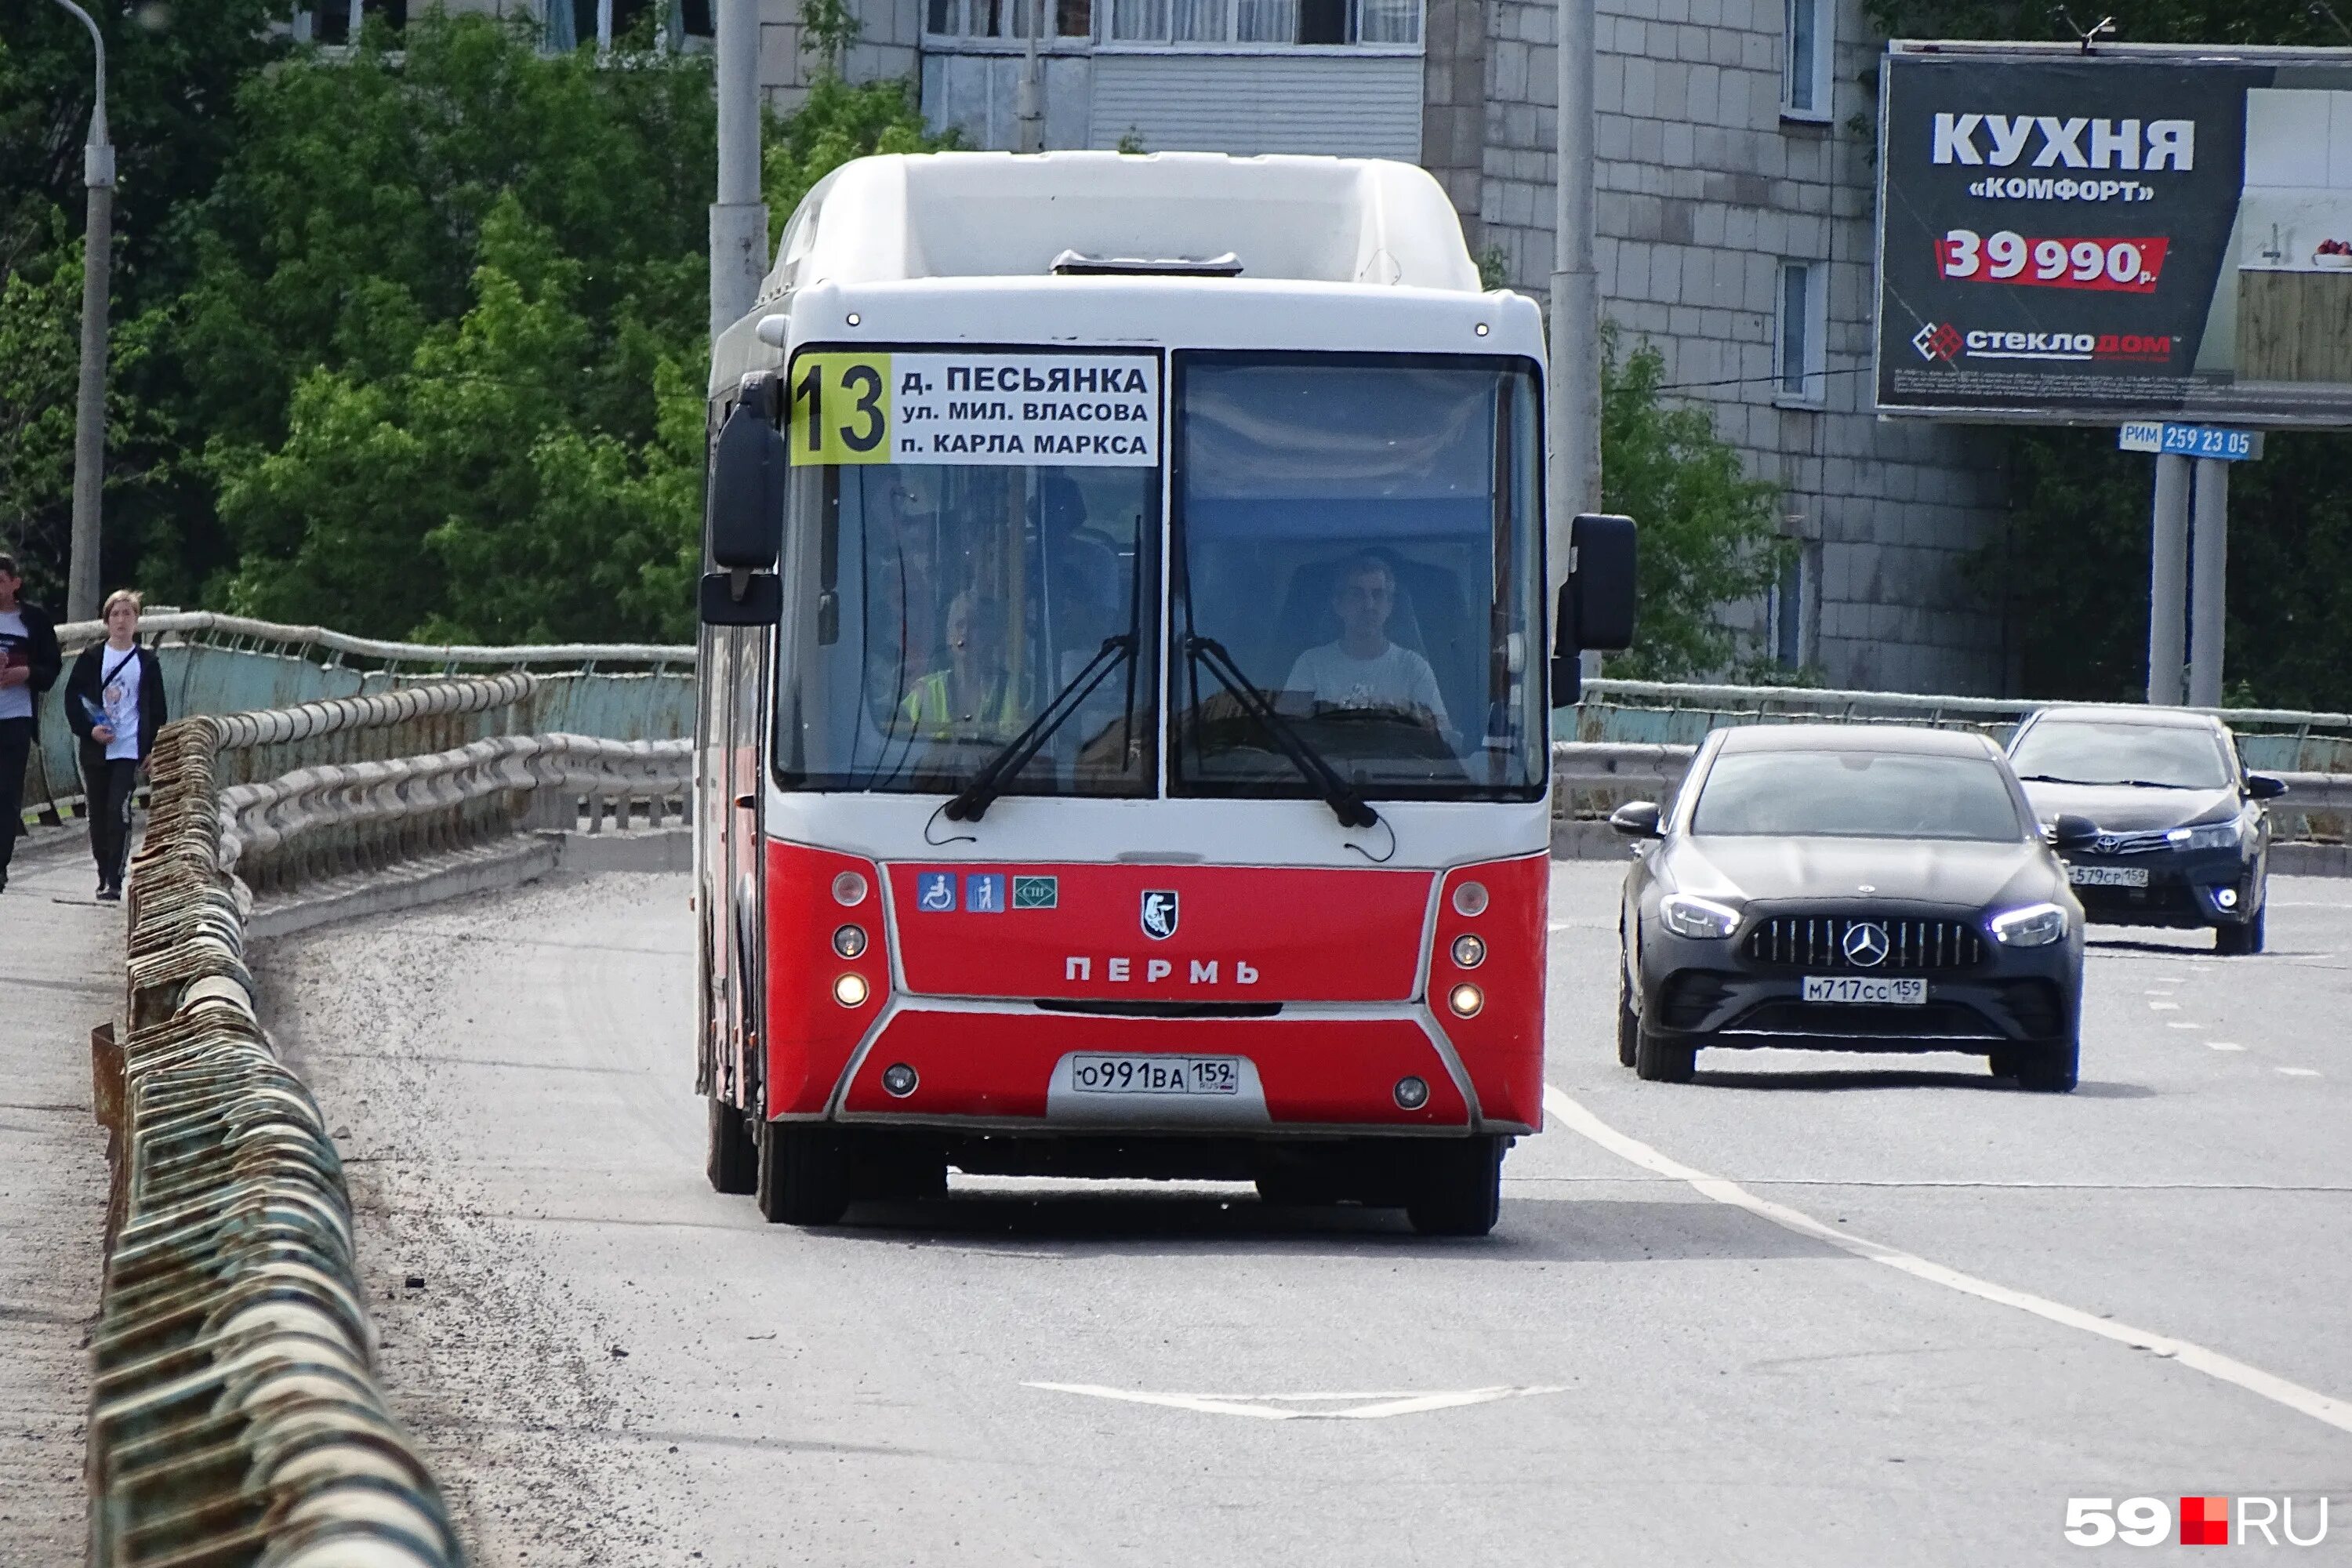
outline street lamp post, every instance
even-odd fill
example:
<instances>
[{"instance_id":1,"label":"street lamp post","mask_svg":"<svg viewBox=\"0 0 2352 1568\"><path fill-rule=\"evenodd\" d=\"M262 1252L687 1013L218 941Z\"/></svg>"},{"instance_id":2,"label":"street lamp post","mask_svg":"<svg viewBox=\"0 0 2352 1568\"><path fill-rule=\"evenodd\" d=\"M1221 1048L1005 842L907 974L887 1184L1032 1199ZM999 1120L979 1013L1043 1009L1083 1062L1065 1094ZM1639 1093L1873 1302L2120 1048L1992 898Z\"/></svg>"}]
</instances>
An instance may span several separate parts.
<instances>
[{"instance_id":1,"label":"street lamp post","mask_svg":"<svg viewBox=\"0 0 2352 1568\"><path fill-rule=\"evenodd\" d=\"M1556 28L1558 77L1556 258L1550 281L1551 421L1549 558L1555 596L1568 566L1570 521L1576 514L1601 510L1601 491L1599 281L1595 256L1596 199L1594 173L1596 0L1557 0ZM1586 655L1586 674L1597 673L1597 656Z\"/></svg>"},{"instance_id":2,"label":"street lamp post","mask_svg":"<svg viewBox=\"0 0 2352 1568\"><path fill-rule=\"evenodd\" d=\"M67 610L68 620L95 619L99 603L101 488L105 447L105 405L110 278L111 199L115 181L114 158L107 126L104 39L90 15L72 0L56 0L89 30L95 51L95 98L85 150L86 233L76 448Z\"/></svg>"}]
</instances>

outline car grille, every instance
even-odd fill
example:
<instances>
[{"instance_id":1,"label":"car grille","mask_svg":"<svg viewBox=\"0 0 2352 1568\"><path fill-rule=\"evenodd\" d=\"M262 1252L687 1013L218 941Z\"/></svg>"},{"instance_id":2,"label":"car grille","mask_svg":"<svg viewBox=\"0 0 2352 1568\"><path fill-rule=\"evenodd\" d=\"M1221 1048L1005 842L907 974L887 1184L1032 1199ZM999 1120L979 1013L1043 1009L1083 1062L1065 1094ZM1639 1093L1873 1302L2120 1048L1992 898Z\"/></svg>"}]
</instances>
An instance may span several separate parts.
<instances>
[{"instance_id":1,"label":"car grille","mask_svg":"<svg viewBox=\"0 0 2352 1568\"><path fill-rule=\"evenodd\" d=\"M1818 972L1916 973L1971 968L1985 961L1984 937L1969 922L1930 919L1893 919L1831 914L1775 916L1759 922L1748 934L1744 949L1748 959L1758 963ZM1865 923L1880 925L1888 940L1884 961L1865 967L1847 958L1844 942L1850 927Z\"/></svg>"}]
</instances>

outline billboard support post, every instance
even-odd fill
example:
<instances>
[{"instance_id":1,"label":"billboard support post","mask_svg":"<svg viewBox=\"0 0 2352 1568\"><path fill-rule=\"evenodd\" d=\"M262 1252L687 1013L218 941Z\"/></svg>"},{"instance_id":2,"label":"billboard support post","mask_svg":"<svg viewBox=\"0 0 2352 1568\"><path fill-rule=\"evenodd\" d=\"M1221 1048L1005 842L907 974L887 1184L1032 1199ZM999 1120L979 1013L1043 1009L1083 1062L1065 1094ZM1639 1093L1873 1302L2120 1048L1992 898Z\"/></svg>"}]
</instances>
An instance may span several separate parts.
<instances>
[{"instance_id":1,"label":"billboard support post","mask_svg":"<svg viewBox=\"0 0 2352 1568\"><path fill-rule=\"evenodd\" d=\"M2179 454L2162 453L2157 456L2153 511L2147 701L2153 706L2177 706L2181 703L2187 611L2190 459Z\"/></svg>"},{"instance_id":2,"label":"billboard support post","mask_svg":"<svg viewBox=\"0 0 2352 1568\"><path fill-rule=\"evenodd\" d=\"M2189 703L2196 707L2217 708L2221 705L2224 647L2228 492L2231 464L2227 461L2200 458L2195 465L2189 680Z\"/></svg>"}]
</instances>

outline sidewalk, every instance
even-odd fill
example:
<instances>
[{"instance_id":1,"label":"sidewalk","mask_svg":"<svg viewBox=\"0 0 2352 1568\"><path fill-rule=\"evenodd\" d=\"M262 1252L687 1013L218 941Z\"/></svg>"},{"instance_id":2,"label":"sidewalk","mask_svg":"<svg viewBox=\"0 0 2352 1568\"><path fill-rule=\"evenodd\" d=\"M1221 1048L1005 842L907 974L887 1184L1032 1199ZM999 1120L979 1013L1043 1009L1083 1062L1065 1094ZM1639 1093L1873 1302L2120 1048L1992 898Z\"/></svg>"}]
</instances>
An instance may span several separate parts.
<instances>
[{"instance_id":1,"label":"sidewalk","mask_svg":"<svg viewBox=\"0 0 2352 1568\"><path fill-rule=\"evenodd\" d=\"M120 1016L124 992L123 906L97 904L85 832L79 826L42 831L18 842L6 890L0 892L0 1565L66 1564L82 1561L87 1544L84 1435L88 1386L85 1343L98 1307L107 1183L103 1131L91 1121L89 1033L95 1025Z\"/></svg>"}]
</instances>

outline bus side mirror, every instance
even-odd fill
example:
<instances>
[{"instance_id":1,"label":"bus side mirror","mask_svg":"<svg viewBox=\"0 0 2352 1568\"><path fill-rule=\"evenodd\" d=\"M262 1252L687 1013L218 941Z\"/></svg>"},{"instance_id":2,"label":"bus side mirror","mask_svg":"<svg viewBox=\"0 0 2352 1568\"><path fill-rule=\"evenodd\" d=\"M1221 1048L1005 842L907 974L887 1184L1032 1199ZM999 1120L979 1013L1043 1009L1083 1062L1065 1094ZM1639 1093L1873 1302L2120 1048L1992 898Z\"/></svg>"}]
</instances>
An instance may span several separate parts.
<instances>
[{"instance_id":1,"label":"bus side mirror","mask_svg":"<svg viewBox=\"0 0 2352 1568\"><path fill-rule=\"evenodd\" d=\"M701 620L711 625L769 625L778 620L782 594L774 574L782 546L783 507L790 455L773 417L774 378L763 376L746 381L740 399L728 416L714 447L707 498L706 541L709 560L718 569L703 577L700 596Z\"/></svg>"},{"instance_id":2,"label":"bus side mirror","mask_svg":"<svg viewBox=\"0 0 2352 1568\"><path fill-rule=\"evenodd\" d=\"M1570 535L1570 564L1556 606L1551 700L1555 707L1571 705L1580 698L1581 672L1578 654L1584 650L1622 650L1632 646L1635 621L1637 554L1635 524L1629 517L1582 513L1572 520Z\"/></svg>"}]
</instances>

